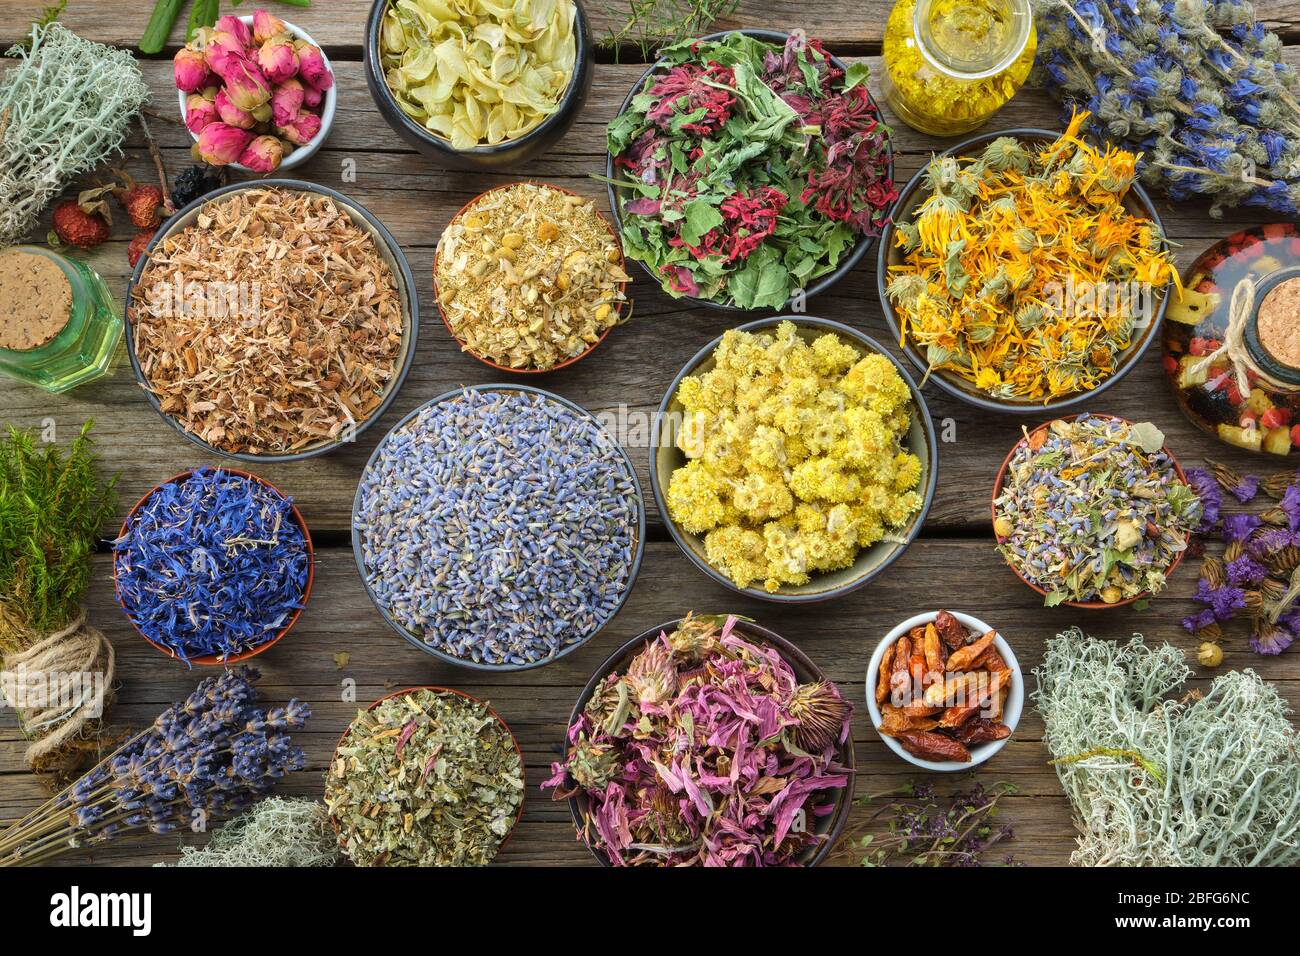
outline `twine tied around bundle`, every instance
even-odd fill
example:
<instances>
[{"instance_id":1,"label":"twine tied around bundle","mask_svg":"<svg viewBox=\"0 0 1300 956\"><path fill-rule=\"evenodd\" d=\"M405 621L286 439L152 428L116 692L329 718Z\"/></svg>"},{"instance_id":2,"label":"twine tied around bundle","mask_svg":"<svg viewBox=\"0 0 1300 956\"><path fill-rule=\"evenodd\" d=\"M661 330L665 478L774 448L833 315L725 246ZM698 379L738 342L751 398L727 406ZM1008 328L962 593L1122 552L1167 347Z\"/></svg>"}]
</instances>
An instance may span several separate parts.
<instances>
[{"instance_id":1,"label":"twine tied around bundle","mask_svg":"<svg viewBox=\"0 0 1300 956\"><path fill-rule=\"evenodd\" d=\"M115 651L101 631L86 624L86 616L83 608L65 628L45 633L34 633L29 647L6 654L3 660L4 679L0 691L14 709L30 742L25 754L28 764L38 770L54 768L64 750L92 732L109 703L115 679ZM78 691L74 699L66 700L54 690L67 685L67 675L77 675L79 681L69 685Z\"/></svg>"},{"instance_id":2,"label":"twine tied around bundle","mask_svg":"<svg viewBox=\"0 0 1300 956\"><path fill-rule=\"evenodd\" d=\"M1245 340L1245 329L1254 312L1256 289L1256 281L1252 272L1240 280L1234 288L1230 302L1228 327L1219 348L1203 357L1194 367L1196 373L1207 368L1220 358L1226 357L1232 364L1238 387L1244 397L1251 391L1250 374L1263 381L1275 390L1288 393L1296 391L1296 386L1279 380L1260 367L1251 354Z\"/></svg>"}]
</instances>

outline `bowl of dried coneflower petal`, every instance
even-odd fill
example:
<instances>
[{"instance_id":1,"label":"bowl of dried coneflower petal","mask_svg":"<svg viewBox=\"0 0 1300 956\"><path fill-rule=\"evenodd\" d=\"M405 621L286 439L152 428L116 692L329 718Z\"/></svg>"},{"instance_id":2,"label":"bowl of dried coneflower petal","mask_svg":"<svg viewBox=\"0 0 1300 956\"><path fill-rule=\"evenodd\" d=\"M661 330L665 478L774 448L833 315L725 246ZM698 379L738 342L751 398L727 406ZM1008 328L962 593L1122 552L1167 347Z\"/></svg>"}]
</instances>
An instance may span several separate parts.
<instances>
[{"instance_id":1,"label":"bowl of dried coneflower petal","mask_svg":"<svg viewBox=\"0 0 1300 956\"><path fill-rule=\"evenodd\" d=\"M210 193L183 209L160 229L139 261L127 289L126 343L132 367L152 406L181 434L207 451L248 462L289 461L319 455L351 442L390 406L410 369L418 333L419 303L413 275L397 241L371 213L348 197L320 185L285 179L230 186Z\"/></svg>"}]
</instances>

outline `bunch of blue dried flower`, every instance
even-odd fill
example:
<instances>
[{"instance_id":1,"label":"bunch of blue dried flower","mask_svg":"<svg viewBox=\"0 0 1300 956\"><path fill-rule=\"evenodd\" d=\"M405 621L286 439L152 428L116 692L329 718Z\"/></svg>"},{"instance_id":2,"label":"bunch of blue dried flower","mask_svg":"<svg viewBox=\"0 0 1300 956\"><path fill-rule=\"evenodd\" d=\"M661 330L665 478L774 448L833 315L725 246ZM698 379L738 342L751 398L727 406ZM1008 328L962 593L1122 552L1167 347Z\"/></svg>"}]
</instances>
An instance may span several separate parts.
<instances>
[{"instance_id":1,"label":"bunch of blue dried flower","mask_svg":"<svg viewBox=\"0 0 1300 956\"><path fill-rule=\"evenodd\" d=\"M1177 199L1209 197L1213 217L1232 206L1256 206L1289 216L1300 212L1300 81L1294 68L1282 61L1282 42L1257 22L1253 5L1245 0L1034 0L1039 41L1035 80L1064 100L1067 117L1074 109L1087 109L1096 116L1095 131L1121 148L1141 153L1142 182Z\"/></svg>"},{"instance_id":2,"label":"bunch of blue dried flower","mask_svg":"<svg viewBox=\"0 0 1300 956\"><path fill-rule=\"evenodd\" d=\"M163 711L148 729L136 735L67 788L0 833L0 867L30 865L132 833L147 832L162 834L237 814L268 794L285 775L305 765L304 751L292 744L290 732L304 727L311 708L295 699L283 707L264 710L257 708L256 671L243 666L203 680L188 698Z\"/></svg>"}]
</instances>

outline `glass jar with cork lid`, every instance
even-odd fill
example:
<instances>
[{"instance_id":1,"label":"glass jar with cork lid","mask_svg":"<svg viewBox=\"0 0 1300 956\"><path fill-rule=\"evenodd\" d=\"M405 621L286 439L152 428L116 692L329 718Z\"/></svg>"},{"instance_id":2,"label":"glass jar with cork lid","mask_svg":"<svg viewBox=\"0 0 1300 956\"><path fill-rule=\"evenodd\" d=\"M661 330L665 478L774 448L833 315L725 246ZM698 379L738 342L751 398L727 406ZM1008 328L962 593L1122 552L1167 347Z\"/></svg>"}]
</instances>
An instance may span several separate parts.
<instances>
[{"instance_id":1,"label":"glass jar with cork lid","mask_svg":"<svg viewBox=\"0 0 1300 956\"><path fill-rule=\"evenodd\" d=\"M918 131L937 136L954 136L979 128L1016 93L1030 74L1036 49L1036 34L1029 0L897 0L886 23L883 51L885 67L881 81L885 101L898 117Z\"/></svg>"},{"instance_id":2,"label":"glass jar with cork lid","mask_svg":"<svg viewBox=\"0 0 1300 956\"><path fill-rule=\"evenodd\" d=\"M116 359L123 333L123 320L103 279L83 262L39 246L17 246L0 251L0 373L57 394L105 375Z\"/></svg>"}]
</instances>

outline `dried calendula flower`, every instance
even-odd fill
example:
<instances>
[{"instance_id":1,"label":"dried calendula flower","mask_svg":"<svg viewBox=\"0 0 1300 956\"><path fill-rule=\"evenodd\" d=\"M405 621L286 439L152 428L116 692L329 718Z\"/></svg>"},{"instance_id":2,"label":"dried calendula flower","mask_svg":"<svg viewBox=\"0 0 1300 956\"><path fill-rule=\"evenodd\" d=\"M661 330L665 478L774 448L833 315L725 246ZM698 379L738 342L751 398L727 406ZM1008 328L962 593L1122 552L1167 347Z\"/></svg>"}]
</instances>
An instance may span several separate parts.
<instances>
[{"instance_id":1,"label":"dried calendula flower","mask_svg":"<svg viewBox=\"0 0 1300 956\"><path fill-rule=\"evenodd\" d=\"M614 232L590 201L561 189L537 183L518 183L485 192L462 211L442 233L435 263L435 283L440 310L463 349L498 365L514 369L548 369L584 353L619 319L628 277Z\"/></svg>"},{"instance_id":2,"label":"dried calendula flower","mask_svg":"<svg viewBox=\"0 0 1300 956\"><path fill-rule=\"evenodd\" d=\"M1006 136L993 140L979 157L940 156L931 161L923 178L926 196L909 220L897 223L896 242L903 261L890 267L887 294L898 315L902 338L924 349L931 369L954 375L997 400L1051 400L1092 390L1115 373L1141 322L1150 318L1161 290L1180 279L1159 225L1124 205L1135 173L1136 156L1116 149L1098 150L1082 137L1088 114L1080 112L1055 142L1033 145Z\"/></svg>"},{"instance_id":3,"label":"dried calendula flower","mask_svg":"<svg viewBox=\"0 0 1300 956\"><path fill-rule=\"evenodd\" d=\"M510 3L488 0L394 0L385 12L380 41L384 78L400 109L460 151L521 138L555 112L572 78L576 62L575 5L571 0L516 0Z\"/></svg>"},{"instance_id":4,"label":"dried calendula flower","mask_svg":"<svg viewBox=\"0 0 1300 956\"><path fill-rule=\"evenodd\" d=\"M402 342L402 308L395 275L374 239L329 197L303 191L265 188L237 192L206 203L193 223L169 235L154 249L128 304L136 353L145 380L166 414L175 418L184 430L222 451L283 455L334 440L375 413L393 383Z\"/></svg>"}]
</instances>

